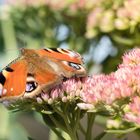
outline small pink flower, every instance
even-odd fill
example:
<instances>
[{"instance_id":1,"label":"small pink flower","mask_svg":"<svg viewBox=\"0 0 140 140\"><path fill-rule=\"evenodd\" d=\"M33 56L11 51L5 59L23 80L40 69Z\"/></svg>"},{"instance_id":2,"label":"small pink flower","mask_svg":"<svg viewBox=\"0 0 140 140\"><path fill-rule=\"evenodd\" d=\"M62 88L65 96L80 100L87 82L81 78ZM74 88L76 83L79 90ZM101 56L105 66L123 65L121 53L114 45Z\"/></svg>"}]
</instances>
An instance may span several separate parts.
<instances>
[{"instance_id":1,"label":"small pink flower","mask_svg":"<svg viewBox=\"0 0 140 140\"><path fill-rule=\"evenodd\" d=\"M122 57L123 60L122 65L119 65L122 66L123 65L124 66L131 65L129 66L139 65L140 63L140 49L138 48L136 48L127 53Z\"/></svg>"},{"instance_id":2,"label":"small pink flower","mask_svg":"<svg viewBox=\"0 0 140 140\"><path fill-rule=\"evenodd\" d=\"M43 102L43 100L39 97L36 98L36 99L39 104L42 104Z\"/></svg>"},{"instance_id":3,"label":"small pink flower","mask_svg":"<svg viewBox=\"0 0 140 140\"><path fill-rule=\"evenodd\" d=\"M42 92L41 97L45 102L47 102L49 98L49 94L47 93L43 93Z\"/></svg>"},{"instance_id":4,"label":"small pink flower","mask_svg":"<svg viewBox=\"0 0 140 140\"><path fill-rule=\"evenodd\" d=\"M59 88L55 88L54 90L54 88L51 90L50 97L54 100L58 98L60 93L60 89Z\"/></svg>"},{"instance_id":5,"label":"small pink flower","mask_svg":"<svg viewBox=\"0 0 140 140\"><path fill-rule=\"evenodd\" d=\"M87 110L91 110L95 109L94 105L90 104L82 103L78 103L77 105L80 109Z\"/></svg>"},{"instance_id":6,"label":"small pink flower","mask_svg":"<svg viewBox=\"0 0 140 140\"><path fill-rule=\"evenodd\" d=\"M137 116L133 115L135 114L130 113L126 113L124 117L124 119L126 119L128 121L132 122L136 122Z\"/></svg>"},{"instance_id":7,"label":"small pink flower","mask_svg":"<svg viewBox=\"0 0 140 140\"><path fill-rule=\"evenodd\" d=\"M62 97L62 102L67 102L68 100L66 96Z\"/></svg>"},{"instance_id":8,"label":"small pink flower","mask_svg":"<svg viewBox=\"0 0 140 140\"><path fill-rule=\"evenodd\" d=\"M70 93L74 92L78 89L80 89L82 85L80 79L78 78L72 78L62 83L62 89L65 91Z\"/></svg>"}]
</instances>

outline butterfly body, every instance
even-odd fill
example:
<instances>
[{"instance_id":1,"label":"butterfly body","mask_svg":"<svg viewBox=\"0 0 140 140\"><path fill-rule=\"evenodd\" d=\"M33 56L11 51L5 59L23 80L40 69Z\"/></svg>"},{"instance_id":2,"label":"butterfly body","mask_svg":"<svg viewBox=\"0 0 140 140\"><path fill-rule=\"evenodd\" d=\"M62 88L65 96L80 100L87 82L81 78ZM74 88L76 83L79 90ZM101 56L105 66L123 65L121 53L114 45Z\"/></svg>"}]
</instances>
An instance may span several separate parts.
<instances>
[{"instance_id":1,"label":"butterfly body","mask_svg":"<svg viewBox=\"0 0 140 140\"><path fill-rule=\"evenodd\" d=\"M77 53L73 51L57 48L59 49L42 49L38 50L30 49L22 49L21 52L21 56L12 62L1 71L0 76L0 101L2 100L9 99L13 99L21 97L33 97L41 93L42 92L46 92L52 87L57 84L60 84L63 80L65 78L70 78L74 76L79 77L85 76L86 72L84 67L83 66L82 57Z\"/></svg>"}]
</instances>

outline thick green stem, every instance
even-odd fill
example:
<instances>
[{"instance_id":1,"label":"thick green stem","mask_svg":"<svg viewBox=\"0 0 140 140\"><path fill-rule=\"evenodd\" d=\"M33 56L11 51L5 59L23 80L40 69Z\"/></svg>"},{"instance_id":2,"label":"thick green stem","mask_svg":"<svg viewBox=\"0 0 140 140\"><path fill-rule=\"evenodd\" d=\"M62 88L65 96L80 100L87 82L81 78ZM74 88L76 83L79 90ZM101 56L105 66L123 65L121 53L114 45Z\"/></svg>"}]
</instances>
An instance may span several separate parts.
<instances>
[{"instance_id":1,"label":"thick green stem","mask_svg":"<svg viewBox=\"0 0 140 140\"><path fill-rule=\"evenodd\" d=\"M72 140L77 140L76 130L75 129L75 125L72 129L71 124L72 124L74 123L70 121L69 115L65 112L64 113L65 115L64 120L66 124L68 130L68 134L69 134ZM73 119L74 121L74 118Z\"/></svg>"},{"instance_id":2,"label":"thick green stem","mask_svg":"<svg viewBox=\"0 0 140 140\"><path fill-rule=\"evenodd\" d=\"M63 136L61 135L63 134L52 125L47 123L48 122L48 118L50 118L51 121L57 126L58 126L58 128L62 129L64 131L65 130L64 126L63 126L57 121L55 119L52 115L44 114L42 114L42 118L43 116L44 121L56 135L63 140L65 140Z\"/></svg>"},{"instance_id":3,"label":"thick green stem","mask_svg":"<svg viewBox=\"0 0 140 140\"><path fill-rule=\"evenodd\" d=\"M80 117L81 110L79 109L78 108L76 112L74 112L73 117L71 120L72 123L73 121L73 126L75 131L77 131L78 127L79 127ZM73 120L74 118L74 122Z\"/></svg>"},{"instance_id":4,"label":"thick green stem","mask_svg":"<svg viewBox=\"0 0 140 140\"><path fill-rule=\"evenodd\" d=\"M72 128L70 124L71 124L69 117L69 114L68 116L67 112L64 111L62 112L59 110L55 108L54 109L61 117L64 121L66 126L66 130L67 128L66 132L68 133L72 140L77 140L76 132L75 129Z\"/></svg>"},{"instance_id":5,"label":"thick green stem","mask_svg":"<svg viewBox=\"0 0 140 140\"><path fill-rule=\"evenodd\" d=\"M65 121L68 131L68 133L70 136L72 140L77 140L77 138L75 130L71 128L68 118L69 117L65 117L64 121ZM66 116L66 115L65 114L65 116Z\"/></svg>"},{"instance_id":6,"label":"thick green stem","mask_svg":"<svg viewBox=\"0 0 140 140\"><path fill-rule=\"evenodd\" d=\"M92 138L92 129L95 118L95 114L91 113L88 113L87 116L87 127L86 136L86 140L91 140Z\"/></svg>"}]
</instances>

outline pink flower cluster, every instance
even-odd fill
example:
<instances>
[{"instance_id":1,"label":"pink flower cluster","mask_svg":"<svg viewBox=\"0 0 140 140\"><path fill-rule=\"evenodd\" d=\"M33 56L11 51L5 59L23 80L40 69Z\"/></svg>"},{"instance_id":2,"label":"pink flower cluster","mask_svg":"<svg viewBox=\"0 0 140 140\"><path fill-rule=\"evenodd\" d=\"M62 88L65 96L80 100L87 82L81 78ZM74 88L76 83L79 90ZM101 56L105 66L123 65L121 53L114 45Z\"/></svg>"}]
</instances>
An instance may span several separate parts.
<instances>
[{"instance_id":1,"label":"pink flower cluster","mask_svg":"<svg viewBox=\"0 0 140 140\"><path fill-rule=\"evenodd\" d=\"M94 75L91 77L87 78L84 82L81 94L81 97L85 104L89 106L89 110L92 108L88 104L96 105L101 102L102 102L106 105L110 105L112 108L112 104L114 104L116 100L125 99L126 96L130 99L130 103L126 104L127 110L125 108L125 114L126 115L122 116L125 120L136 123L140 124L140 49L136 48L127 53L123 56L123 63L119 66L117 71L108 75ZM85 109L85 105L81 106L79 107Z\"/></svg>"},{"instance_id":2,"label":"pink flower cluster","mask_svg":"<svg viewBox=\"0 0 140 140\"><path fill-rule=\"evenodd\" d=\"M81 78L72 78L63 82L62 83L61 85L56 85L58 86L53 87L53 89L51 89L51 91L47 93L41 93L41 97L38 97L36 98L38 103L42 104L44 101L48 103L49 104L51 104L58 101L58 100L64 102L75 100L80 96L80 92L82 87L82 83Z\"/></svg>"},{"instance_id":3,"label":"pink flower cluster","mask_svg":"<svg viewBox=\"0 0 140 140\"><path fill-rule=\"evenodd\" d=\"M93 76L86 79L83 86L83 91L82 96L85 101L91 102L95 102L95 103L100 100L103 101L107 102L105 103L111 103L115 100L119 98L130 96L133 96L136 92L139 93L140 91L140 49L136 48L131 51L123 56L123 63L121 64L116 72L112 73L109 75L93 75ZM85 98L88 96L92 96L91 100L90 98ZM94 95L94 99L93 97Z\"/></svg>"},{"instance_id":4,"label":"pink flower cluster","mask_svg":"<svg viewBox=\"0 0 140 140\"><path fill-rule=\"evenodd\" d=\"M83 83L83 88L81 93L81 97L85 103L97 104L99 102L103 102L109 104L117 98L115 97L120 97L120 92L118 86L114 87L111 85L115 84L116 80L116 79L113 74L109 75L94 75L91 77L86 78L84 84Z\"/></svg>"}]
</instances>

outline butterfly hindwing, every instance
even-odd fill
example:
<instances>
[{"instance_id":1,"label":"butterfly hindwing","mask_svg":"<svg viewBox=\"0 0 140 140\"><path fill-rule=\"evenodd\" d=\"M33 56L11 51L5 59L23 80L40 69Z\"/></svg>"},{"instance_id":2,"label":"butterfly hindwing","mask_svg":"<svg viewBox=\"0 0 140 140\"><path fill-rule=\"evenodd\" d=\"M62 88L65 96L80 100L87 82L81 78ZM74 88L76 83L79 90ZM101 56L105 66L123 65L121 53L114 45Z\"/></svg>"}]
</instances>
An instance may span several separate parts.
<instances>
[{"instance_id":1,"label":"butterfly hindwing","mask_svg":"<svg viewBox=\"0 0 140 140\"><path fill-rule=\"evenodd\" d=\"M30 98L43 92L43 93L46 92L53 86L60 83L62 81L62 77L56 74L52 71L47 70L46 66L45 68L45 65L43 69L39 68L36 66L35 65L34 73L30 75L29 76L27 79L26 83L26 87L27 88L29 89L27 90L26 88L26 92L25 91L24 97L30 97ZM33 87L33 84L36 85L32 91L30 93L30 89L31 88ZM30 88L29 88L28 85L29 87L28 83L29 85L30 83Z\"/></svg>"}]
</instances>

